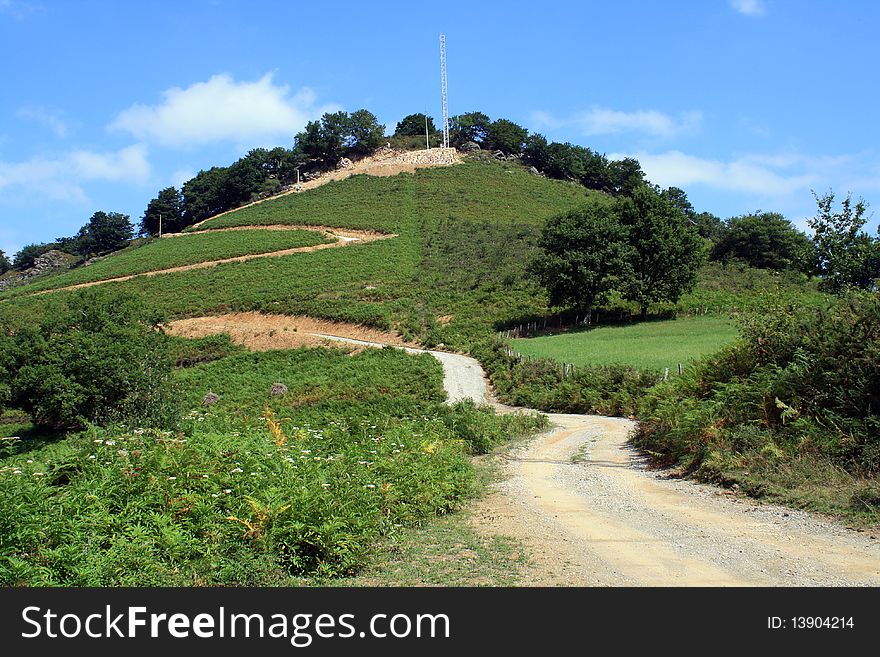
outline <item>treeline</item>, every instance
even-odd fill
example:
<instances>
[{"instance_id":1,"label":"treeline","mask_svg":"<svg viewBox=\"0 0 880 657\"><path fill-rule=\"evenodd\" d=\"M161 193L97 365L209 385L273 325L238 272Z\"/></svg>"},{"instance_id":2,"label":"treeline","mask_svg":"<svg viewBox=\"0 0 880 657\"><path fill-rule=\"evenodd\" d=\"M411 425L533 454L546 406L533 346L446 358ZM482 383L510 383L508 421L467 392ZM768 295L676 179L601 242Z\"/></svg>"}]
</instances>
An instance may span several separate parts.
<instances>
[{"instance_id":1,"label":"treeline","mask_svg":"<svg viewBox=\"0 0 880 657\"><path fill-rule=\"evenodd\" d=\"M506 155L519 156L524 164L534 167L547 177L578 182L586 187L615 195L628 195L639 185L645 182L645 176L637 160L630 158L619 160L610 160L603 154L597 153L588 148L568 143L549 142L544 136L538 133L530 134L528 129L504 118L493 120L483 112L476 111L450 117L449 130L450 146L467 150L469 144L474 144L482 149L501 152ZM411 114L398 123L393 138L417 137L410 146L424 144L427 118L428 136L436 144L441 133L434 125L433 119L422 114Z\"/></svg>"},{"instance_id":2,"label":"treeline","mask_svg":"<svg viewBox=\"0 0 880 657\"><path fill-rule=\"evenodd\" d=\"M181 190L171 187L161 190L156 198L150 201L142 218L140 228L142 234L153 235L159 233L160 219L163 232L176 232L217 214L275 194L297 181L297 169L301 178L335 167L342 158L363 156L372 152L382 144L385 128L370 111L363 109L351 113L343 112L325 113L321 119L307 123L303 131L295 135L293 148L277 147L273 149L256 148L228 167L215 167L202 171L182 185Z\"/></svg>"},{"instance_id":3,"label":"treeline","mask_svg":"<svg viewBox=\"0 0 880 657\"><path fill-rule=\"evenodd\" d=\"M28 244L15 254L11 261L0 250L0 275L11 269L23 271L34 266L35 262L39 257L52 250L60 251L84 259L113 252L128 245L134 235L134 228L128 215L119 213L98 211L94 213L87 223L74 235L69 237L59 237L54 242Z\"/></svg>"}]
</instances>

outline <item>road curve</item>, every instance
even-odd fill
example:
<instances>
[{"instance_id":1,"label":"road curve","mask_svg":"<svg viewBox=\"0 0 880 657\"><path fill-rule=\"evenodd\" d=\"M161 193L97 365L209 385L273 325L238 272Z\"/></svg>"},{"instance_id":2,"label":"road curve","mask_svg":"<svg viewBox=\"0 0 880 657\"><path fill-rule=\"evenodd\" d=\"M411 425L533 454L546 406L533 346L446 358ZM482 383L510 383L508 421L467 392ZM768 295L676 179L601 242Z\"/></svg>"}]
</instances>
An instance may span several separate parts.
<instances>
[{"instance_id":1,"label":"road curve","mask_svg":"<svg viewBox=\"0 0 880 657\"><path fill-rule=\"evenodd\" d=\"M669 477L645 469L643 457L627 443L635 422L626 419L584 415L548 414L554 428L507 455L506 477L476 509L475 516L480 531L510 535L523 541L535 556L531 563L539 572L532 574L532 583L562 585L716 586L880 586L880 541L870 533L859 533L814 515L734 496L718 488ZM444 365L444 386L452 403L469 397L479 403L494 403L489 394L483 370L474 358L444 352L407 348L411 352L430 353ZM385 345L320 334L321 338L379 347ZM503 411L513 410L496 404Z\"/></svg>"}]
</instances>

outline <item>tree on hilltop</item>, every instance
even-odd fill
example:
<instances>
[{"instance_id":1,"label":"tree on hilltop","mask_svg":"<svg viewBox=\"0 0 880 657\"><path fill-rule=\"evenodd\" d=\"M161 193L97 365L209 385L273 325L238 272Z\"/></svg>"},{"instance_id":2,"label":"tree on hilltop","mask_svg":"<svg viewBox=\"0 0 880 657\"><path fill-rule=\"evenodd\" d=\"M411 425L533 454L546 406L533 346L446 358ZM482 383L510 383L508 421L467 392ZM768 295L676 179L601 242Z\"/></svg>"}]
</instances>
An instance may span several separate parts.
<instances>
[{"instance_id":1,"label":"tree on hilltop","mask_svg":"<svg viewBox=\"0 0 880 657\"><path fill-rule=\"evenodd\" d=\"M507 154L519 154L523 151L528 135L528 130L511 121L504 119L498 119L491 123L487 133L485 147L491 150L499 150Z\"/></svg>"},{"instance_id":2,"label":"tree on hilltop","mask_svg":"<svg viewBox=\"0 0 880 657\"><path fill-rule=\"evenodd\" d=\"M435 126L433 118L423 113L416 113L407 116L397 123L394 136L425 136L426 122L427 120L427 129L429 135L436 135L438 131Z\"/></svg>"},{"instance_id":3,"label":"tree on hilltop","mask_svg":"<svg viewBox=\"0 0 880 657\"><path fill-rule=\"evenodd\" d=\"M132 238L134 231L129 215L113 212L108 213L101 211L94 213L83 229L85 239L84 239L80 254L84 256L90 253L108 253L125 247Z\"/></svg>"},{"instance_id":4,"label":"tree on hilltop","mask_svg":"<svg viewBox=\"0 0 880 657\"><path fill-rule=\"evenodd\" d=\"M361 155L369 154L378 148L384 142L385 125L379 123L377 116L365 109L360 109L350 114L347 133L346 146L348 152Z\"/></svg>"},{"instance_id":5,"label":"tree on hilltop","mask_svg":"<svg viewBox=\"0 0 880 657\"><path fill-rule=\"evenodd\" d=\"M3 251L4 250L0 250L0 275L8 271L12 268L12 263Z\"/></svg>"},{"instance_id":6,"label":"tree on hilltop","mask_svg":"<svg viewBox=\"0 0 880 657\"><path fill-rule=\"evenodd\" d=\"M472 112L450 117L449 121L450 146L459 147L468 141L477 143L481 145L485 142L490 129L490 120L488 116L481 112Z\"/></svg>"},{"instance_id":7,"label":"tree on hilltop","mask_svg":"<svg viewBox=\"0 0 880 657\"><path fill-rule=\"evenodd\" d=\"M176 187L172 186L161 190L156 198L150 201L140 222L140 233L146 235L156 235L159 231L159 222L161 217L162 233L178 232L185 227L183 219L183 197Z\"/></svg>"}]
</instances>

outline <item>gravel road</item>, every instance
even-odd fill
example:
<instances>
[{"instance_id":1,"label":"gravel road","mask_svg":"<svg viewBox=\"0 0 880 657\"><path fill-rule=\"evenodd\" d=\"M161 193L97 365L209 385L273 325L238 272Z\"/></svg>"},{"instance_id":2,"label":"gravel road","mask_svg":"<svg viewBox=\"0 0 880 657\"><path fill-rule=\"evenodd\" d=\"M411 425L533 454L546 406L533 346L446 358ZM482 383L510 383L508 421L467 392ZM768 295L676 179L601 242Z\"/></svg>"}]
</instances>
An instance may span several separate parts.
<instances>
[{"instance_id":1,"label":"gravel road","mask_svg":"<svg viewBox=\"0 0 880 657\"><path fill-rule=\"evenodd\" d=\"M498 456L504 475L487 496L473 503L470 516L476 530L485 535L504 535L521 541L530 555L523 584L548 586L880 586L880 540L873 531L856 532L819 516L756 502L720 489L646 470L642 456L627 443L634 423L626 419L582 415L548 414L554 428ZM502 406L492 399L481 366L471 357L392 344L413 353L429 353L442 363L449 403L468 398L493 405L501 412L534 412ZM301 329L281 333L370 347L388 346L381 339L343 324L302 324L302 318L283 318ZM259 339L262 328L242 314L215 318L224 332L237 327ZM273 339L256 342L269 349Z\"/></svg>"},{"instance_id":2,"label":"gravel road","mask_svg":"<svg viewBox=\"0 0 880 657\"><path fill-rule=\"evenodd\" d=\"M548 414L554 428L506 455L506 476L486 499L478 503L475 515L478 528L483 532L511 535L524 541L533 556L529 583L567 585L710 586L880 586L880 540L871 532L859 533L814 515L731 495L726 491L646 470L642 456L627 443L634 423L627 419L584 415ZM479 403L491 403L481 366L473 358L441 352L428 351L444 365L444 384L451 402L470 397Z\"/></svg>"}]
</instances>

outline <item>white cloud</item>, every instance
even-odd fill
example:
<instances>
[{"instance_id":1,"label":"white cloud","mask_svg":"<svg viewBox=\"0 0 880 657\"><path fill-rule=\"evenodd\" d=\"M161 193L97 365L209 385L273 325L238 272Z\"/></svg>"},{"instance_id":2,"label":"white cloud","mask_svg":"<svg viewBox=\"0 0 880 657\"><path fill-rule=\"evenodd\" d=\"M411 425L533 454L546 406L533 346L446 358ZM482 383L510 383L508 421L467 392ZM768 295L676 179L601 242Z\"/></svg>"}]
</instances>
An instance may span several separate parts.
<instances>
[{"instance_id":1,"label":"white cloud","mask_svg":"<svg viewBox=\"0 0 880 657\"><path fill-rule=\"evenodd\" d=\"M292 95L288 86L274 84L271 73L253 82L245 81L237 82L228 74L215 75L205 82L198 82L184 89L176 87L163 91L163 101L157 105L134 105L120 113L111 124L111 129L127 131L140 140L153 140L163 145L183 147L221 141L226 141L245 146L271 145L273 139L291 141L295 133L301 130L307 121L327 111L332 111L336 106L315 107L316 98L315 93L306 87Z\"/></svg>"},{"instance_id":2,"label":"white cloud","mask_svg":"<svg viewBox=\"0 0 880 657\"><path fill-rule=\"evenodd\" d=\"M0 162L0 198L12 191L19 191L57 200L83 203L87 197L81 184L92 181L127 181L142 183L147 181L151 173L151 166L147 158L147 148L142 144L136 144L114 152L98 152L83 150L72 151L59 158L35 158L22 162Z\"/></svg>"},{"instance_id":3,"label":"white cloud","mask_svg":"<svg viewBox=\"0 0 880 657\"><path fill-rule=\"evenodd\" d=\"M668 138L683 134L689 134L698 131L703 115L698 111L683 112L676 117L654 110L642 110L627 112L601 107L593 107L589 111L577 113L565 118L555 117L545 112L532 112L532 121L534 125L551 129L566 127L574 127L586 136L628 133L633 132L646 134L655 137Z\"/></svg>"},{"instance_id":4,"label":"white cloud","mask_svg":"<svg viewBox=\"0 0 880 657\"><path fill-rule=\"evenodd\" d=\"M822 173L807 166L809 159L788 154L770 156L762 155L745 156L728 161L703 158L673 150L658 154L642 153L608 155L612 159L620 159L627 156L636 157L650 181L663 187L674 186L686 189L690 185L703 185L722 190L772 197L785 196L801 190L808 190L822 180Z\"/></svg>"},{"instance_id":5,"label":"white cloud","mask_svg":"<svg viewBox=\"0 0 880 657\"><path fill-rule=\"evenodd\" d=\"M766 8L764 0L729 0L729 5L737 12L749 16L756 16L765 14Z\"/></svg>"},{"instance_id":6,"label":"white cloud","mask_svg":"<svg viewBox=\"0 0 880 657\"><path fill-rule=\"evenodd\" d=\"M63 139L67 137L69 133L69 129L66 123L60 117L58 113L41 106L27 106L19 109L16 114L21 119L38 123L48 127L58 137Z\"/></svg>"}]
</instances>

